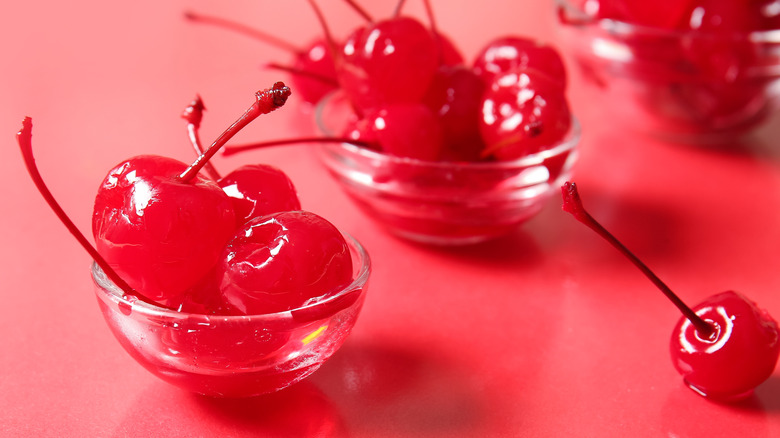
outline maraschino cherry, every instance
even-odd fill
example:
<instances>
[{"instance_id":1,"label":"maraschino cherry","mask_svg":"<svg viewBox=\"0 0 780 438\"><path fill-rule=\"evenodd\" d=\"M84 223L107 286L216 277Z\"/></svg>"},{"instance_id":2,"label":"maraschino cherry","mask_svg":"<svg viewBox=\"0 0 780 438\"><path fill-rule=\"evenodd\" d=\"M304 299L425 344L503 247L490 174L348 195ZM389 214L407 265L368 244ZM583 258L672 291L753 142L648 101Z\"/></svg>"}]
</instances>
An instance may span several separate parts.
<instances>
[{"instance_id":1,"label":"maraschino cherry","mask_svg":"<svg viewBox=\"0 0 780 438\"><path fill-rule=\"evenodd\" d=\"M486 144L485 154L501 160L510 160L538 152L560 142L569 131L571 124L571 115L564 90L560 83L546 74L532 69L516 67L493 79L483 96L481 108L480 131Z\"/></svg>"},{"instance_id":2,"label":"maraschino cherry","mask_svg":"<svg viewBox=\"0 0 780 438\"><path fill-rule=\"evenodd\" d=\"M254 218L241 228L227 246L222 256L217 275L220 284L219 288L224 300L235 308L246 314L272 313L295 309L324 299L348 285L352 278L352 265L350 251L343 236L332 224L314 213L303 211L290 211Z\"/></svg>"},{"instance_id":3,"label":"maraschino cherry","mask_svg":"<svg viewBox=\"0 0 780 438\"><path fill-rule=\"evenodd\" d=\"M284 172L277 168L267 164L252 164L244 165L223 176L216 170L212 163L208 162L204 168L230 198L233 204L238 227L242 226L252 218L283 211L300 210L301 206L294 184ZM191 142L196 152L200 155L204 152L199 136L199 127L202 113L205 108L199 96L186 108L182 115L188 121L188 131Z\"/></svg>"},{"instance_id":4,"label":"maraschino cherry","mask_svg":"<svg viewBox=\"0 0 780 438\"><path fill-rule=\"evenodd\" d=\"M747 396L773 373L780 353L780 340L777 323L767 312L758 308L756 304L737 292L729 291L711 296L693 308L689 307L643 263L588 213L583 206L575 183L567 182L562 186L563 208L578 220L595 231L634 263L678 308L683 314L672 334L670 347L673 364L689 387L701 395L714 399L731 400Z\"/></svg>"}]
</instances>

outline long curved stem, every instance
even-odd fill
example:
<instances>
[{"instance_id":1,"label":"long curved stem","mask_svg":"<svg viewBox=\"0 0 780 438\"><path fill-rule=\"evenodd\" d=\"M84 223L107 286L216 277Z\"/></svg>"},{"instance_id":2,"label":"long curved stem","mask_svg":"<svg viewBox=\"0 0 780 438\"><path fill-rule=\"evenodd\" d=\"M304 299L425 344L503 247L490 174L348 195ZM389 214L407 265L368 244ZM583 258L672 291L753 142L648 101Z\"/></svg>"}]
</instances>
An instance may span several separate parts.
<instances>
[{"instance_id":1,"label":"long curved stem","mask_svg":"<svg viewBox=\"0 0 780 438\"><path fill-rule=\"evenodd\" d=\"M37 167L33 153L32 142L32 120L29 116L23 119L23 127L17 134L17 141L20 147L27 170L36 187L50 207L65 226L103 271L109 279L127 295L135 297L150 304L155 303L136 291L116 272L66 214L47 187Z\"/></svg>"},{"instance_id":2,"label":"long curved stem","mask_svg":"<svg viewBox=\"0 0 780 438\"><path fill-rule=\"evenodd\" d=\"M270 34L238 22L223 18L208 15L200 14L191 11L187 11L184 15L186 19L198 23L212 25L234 31L235 32L269 44L292 53L300 53L301 49L290 43L282 39L276 37Z\"/></svg>"},{"instance_id":3,"label":"long curved stem","mask_svg":"<svg viewBox=\"0 0 780 438\"><path fill-rule=\"evenodd\" d=\"M700 317L688 306L653 272L636 256L615 237L591 216L585 209L581 201L576 184L571 182L566 182L562 187L563 209L574 216L577 220L590 228L605 239L614 247L624 255L650 279L672 302L706 339L714 332L714 328Z\"/></svg>"}]
</instances>

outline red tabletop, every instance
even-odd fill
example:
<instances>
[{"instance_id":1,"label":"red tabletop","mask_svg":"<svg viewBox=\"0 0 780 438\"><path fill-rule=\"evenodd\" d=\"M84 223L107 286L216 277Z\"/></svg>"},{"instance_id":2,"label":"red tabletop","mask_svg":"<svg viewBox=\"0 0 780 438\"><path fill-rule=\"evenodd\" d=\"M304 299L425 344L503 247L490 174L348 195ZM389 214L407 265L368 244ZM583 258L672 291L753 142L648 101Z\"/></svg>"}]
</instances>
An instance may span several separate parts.
<instances>
[{"instance_id":1,"label":"red tabletop","mask_svg":"<svg viewBox=\"0 0 780 438\"><path fill-rule=\"evenodd\" d=\"M370 251L375 266L362 315L343 348L311 378L276 394L245 400L209 399L184 392L152 376L125 353L104 324L93 293L89 257L51 213L27 176L13 138L24 116L33 116L35 148L39 166L56 197L82 230L88 232L96 187L110 167L134 154L153 153L190 161L192 155L180 113L198 92L207 106L201 137L212 139L252 102L254 92L285 76L261 68L266 62L289 60L286 52L229 32L186 23L181 14L188 8L244 21L301 44L319 35L319 27L306 2L184 0L123 2L30 0L4 3L0 10L0 131L5 137L1 174L0 257L4 283L0 293L0 435L13 437L236 436L410 436L744 436L780 436L780 370L742 403L731 405L709 402L686 388L669 360L668 344L678 312L640 273L598 237L562 212L557 197L513 235L485 244L459 248L425 247L392 237L360 212L330 178L306 144L214 159L218 166L229 169L245 162L266 162L284 169L296 183L304 208L324 216L359 239ZM740 290L780 317L780 151L777 122L731 148L688 147L648 138L610 121L574 75L569 96L584 130L576 176L588 208L691 304L727 288ZM524 34L555 42L554 16L548 0L469 2L433 1L438 24L471 56L489 39L506 34ZM238 136L241 141L300 136L312 132L312 117L299 102L258 120ZM361 20L345 2L320 2L336 35L343 35ZM360 1L376 17L391 13L395 1ZM408 12L424 18L420 1L407 3Z\"/></svg>"}]
</instances>

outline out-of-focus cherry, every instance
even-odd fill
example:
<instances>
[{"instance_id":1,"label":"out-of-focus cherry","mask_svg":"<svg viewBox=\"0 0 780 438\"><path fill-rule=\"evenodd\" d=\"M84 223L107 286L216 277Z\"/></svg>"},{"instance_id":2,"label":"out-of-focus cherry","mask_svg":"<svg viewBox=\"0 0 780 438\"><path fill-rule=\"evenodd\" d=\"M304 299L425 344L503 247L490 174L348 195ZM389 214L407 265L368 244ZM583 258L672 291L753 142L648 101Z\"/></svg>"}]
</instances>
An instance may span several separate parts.
<instances>
[{"instance_id":1,"label":"out-of-focus cherry","mask_svg":"<svg viewBox=\"0 0 780 438\"><path fill-rule=\"evenodd\" d=\"M486 144L486 154L500 160L512 160L541 151L556 144L565 137L571 126L571 114L563 88L557 82L546 75L535 70L516 68L494 79L485 93L482 101L480 119L480 132Z\"/></svg>"},{"instance_id":2,"label":"out-of-focus cherry","mask_svg":"<svg viewBox=\"0 0 780 438\"><path fill-rule=\"evenodd\" d=\"M516 36L505 36L493 40L480 51L475 59L473 67L475 71L486 83L490 83L497 77L513 70L528 68L536 70L559 82L564 89L567 83L567 74L562 58L557 50L552 46L531 38Z\"/></svg>"}]
</instances>

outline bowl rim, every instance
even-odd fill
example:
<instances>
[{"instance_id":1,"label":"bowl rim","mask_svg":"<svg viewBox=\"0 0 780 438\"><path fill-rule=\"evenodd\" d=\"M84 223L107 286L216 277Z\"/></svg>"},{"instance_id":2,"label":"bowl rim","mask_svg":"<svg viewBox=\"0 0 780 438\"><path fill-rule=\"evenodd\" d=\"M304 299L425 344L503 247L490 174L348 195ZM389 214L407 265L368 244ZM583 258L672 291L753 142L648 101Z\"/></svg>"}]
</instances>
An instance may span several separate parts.
<instances>
[{"instance_id":1,"label":"bowl rim","mask_svg":"<svg viewBox=\"0 0 780 438\"><path fill-rule=\"evenodd\" d=\"M206 321L242 322L267 320L271 321L288 320L296 319L295 314L322 307L334 302L356 290L361 290L360 295L364 291L369 278L372 266L371 258L363 245L349 233L339 230L345 239L356 260L360 261L359 268L351 283L344 287L337 293L323 300L286 311L262 314L238 315L218 315L183 312L153 304L133 296L127 296L122 289L115 285L106 275L96 262L92 261L91 268L92 277L96 288L96 293L101 301L104 297L120 306L125 306L131 310L130 315L137 313L147 318L156 318L170 320L185 320L202 319Z\"/></svg>"},{"instance_id":2,"label":"bowl rim","mask_svg":"<svg viewBox=\"0 0 780 438\"><path fill-rule=\"evenodd\" d=\"M546 159L560 155L575 148L582 138L582 128L578 119L572 113L570 130L554 147L521 157L515 160L479 161L475 162L463 161L429 161L413 158L396 156L373 150L350 143L339 143L322 145L324 150L342 149L352 154L374 161L382 161L394 164L437 169L450 169L455 168L461 170L466 169L479 171L512 169L532 166L540 164ZM337 90L323 97L316 105L314 114L316 127L326 135L336 134L329 130L324 120L324 114L328 106L337 100L341 100L346 102L347 98L343 91Z\"/></svg>"},{"instance_id":3,"label":"bowl rim","mask_svg":"<svg viewBox=\"0 0 780 438\"><path fill-rule=\"evenodd\" d=\"M597 18L588 14L569 0L554 0L559 24L576 27L597 27L612 35L634 35L638 34L673 37L702 38L708 38L729 39L737 41L742 40L757 44L765 44L780 43L780 29L758 30L726 33L701 31L694 29L672 29L636 24L611 18Z\"/></svg>"}]
</instances>

